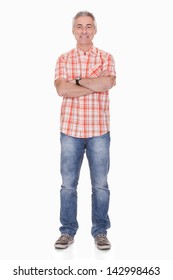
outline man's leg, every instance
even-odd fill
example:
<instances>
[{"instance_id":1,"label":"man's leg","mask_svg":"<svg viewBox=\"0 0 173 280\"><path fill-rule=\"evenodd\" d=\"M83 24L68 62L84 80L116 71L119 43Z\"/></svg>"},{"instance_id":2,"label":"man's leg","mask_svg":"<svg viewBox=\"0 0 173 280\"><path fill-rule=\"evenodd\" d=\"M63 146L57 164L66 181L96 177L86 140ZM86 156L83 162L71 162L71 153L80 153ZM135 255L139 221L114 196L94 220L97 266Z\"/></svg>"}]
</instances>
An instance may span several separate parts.
<instances>
[{"instance_id":1,"label":"man's leg","mask_svg":"<svg viewBox=\"0 0 173 280\"><path fill-rule=\"evenodd\" d=\"M88 138L87 141L86 152L89 163L90 170L90 174L92 186L92 235L95 239L95 237L101 234L105 235L107 234L107 230L110 226L110 222L108 214L109 204L110 193L107 181L107 177L109 170L110 159L109 155L110 141L110 133L107 134L97 137Z\"/></svg>"},{"instance_id":2,"label":"man's leg","mask_svg":"<svg viewBox=\"0 0 173 280\"><path fill-rule=\"evenodd\" d=\"M62 184L60 192L60 199L61 203L60 214L60 221L62 225L60 229L61 234L68 234L71 236L75 235L78 228L77 215L77 188L79 176L84 154L84 143L83 139L73 137L65 135L66 134L61 133L61 166Z\"/></svg>"}]
</instances>

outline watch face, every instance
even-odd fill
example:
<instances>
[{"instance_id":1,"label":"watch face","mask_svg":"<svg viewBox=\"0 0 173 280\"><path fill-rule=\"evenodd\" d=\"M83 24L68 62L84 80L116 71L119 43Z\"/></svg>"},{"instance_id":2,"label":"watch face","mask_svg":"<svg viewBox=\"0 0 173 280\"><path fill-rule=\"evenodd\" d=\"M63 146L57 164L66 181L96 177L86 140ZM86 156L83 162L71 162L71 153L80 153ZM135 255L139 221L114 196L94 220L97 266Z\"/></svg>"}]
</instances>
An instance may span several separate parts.
<instances>
[{"instance_id":1,"label":"watch face","mask_svg":"<svg viewBox=\"0 0 173 280\"><path fill-rule=\"evenodd\" d=\"M79 82L81 79L82 78L76 78L76 85L80 85Z\"/></svg>"}]
</instances>

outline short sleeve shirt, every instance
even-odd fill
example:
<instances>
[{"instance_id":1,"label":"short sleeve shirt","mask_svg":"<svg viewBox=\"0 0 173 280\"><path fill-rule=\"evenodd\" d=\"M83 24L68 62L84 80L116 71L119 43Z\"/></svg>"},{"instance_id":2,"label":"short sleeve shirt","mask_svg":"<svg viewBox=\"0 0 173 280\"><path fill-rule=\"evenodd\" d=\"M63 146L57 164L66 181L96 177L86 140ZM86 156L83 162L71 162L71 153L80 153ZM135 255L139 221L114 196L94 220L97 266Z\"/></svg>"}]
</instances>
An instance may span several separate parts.
<instances>
[{"instance_id":1,"label":"short sleeve shirt","mask_svg":"<svg viewBox=\"0 0 173 280\"><path fill-rule=\"evenodd\" d=\"M87 138L96 136L100 136L110 131L110 123L109 100L109 94L108 90L103 92L97 92L84 96L74 98L64 97L61 105L60 128L61 132L67 135L80 138ZM59 78L64 78L68 80L74 79L78 77L85 78L91 78L98 77L101 71L105 70L109 70L112 75L116 75L115 70L115 65L113 57L111 54L92 46L88 52L84 53L81 49L75 48L59 57L56 63L55 74L55 80Z\"/></svg>"}]
</instances>

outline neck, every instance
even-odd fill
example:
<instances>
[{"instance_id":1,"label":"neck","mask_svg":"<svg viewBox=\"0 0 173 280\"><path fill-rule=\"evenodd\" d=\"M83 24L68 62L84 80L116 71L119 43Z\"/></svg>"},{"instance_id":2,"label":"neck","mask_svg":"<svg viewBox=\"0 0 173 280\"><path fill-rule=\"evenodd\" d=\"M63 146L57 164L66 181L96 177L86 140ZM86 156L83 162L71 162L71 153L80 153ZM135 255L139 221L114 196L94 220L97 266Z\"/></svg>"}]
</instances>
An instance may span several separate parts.
<instances>
[{"instance_id":1,"label":"neck","mask_svg":"<svg viewBox=\"0 0 173 280\"><path fill-rule=\"evenodd\" d=\"M79 44L76 46L84 52L87 52L93 45L94 44L86 45L81 45Z\"/></svg>"}]
</instances>

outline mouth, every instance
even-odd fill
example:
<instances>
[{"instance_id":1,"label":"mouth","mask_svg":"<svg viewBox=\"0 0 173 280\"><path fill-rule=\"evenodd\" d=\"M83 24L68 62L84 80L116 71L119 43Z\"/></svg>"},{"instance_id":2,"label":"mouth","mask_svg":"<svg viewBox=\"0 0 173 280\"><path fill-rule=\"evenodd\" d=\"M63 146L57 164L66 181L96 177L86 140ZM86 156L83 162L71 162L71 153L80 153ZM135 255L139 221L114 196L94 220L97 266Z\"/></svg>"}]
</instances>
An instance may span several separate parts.
<instances>
[{"instance_id":1,"label":"mouth","mask_svg":"<svg viewBox=\"0 0 173 280\"><path fill-rule=\"evenodd\" d=\"M81 35L80 38L85 38L83 39L88 38L90 37L87 35Z\"/></svg>"}]
</instances>

